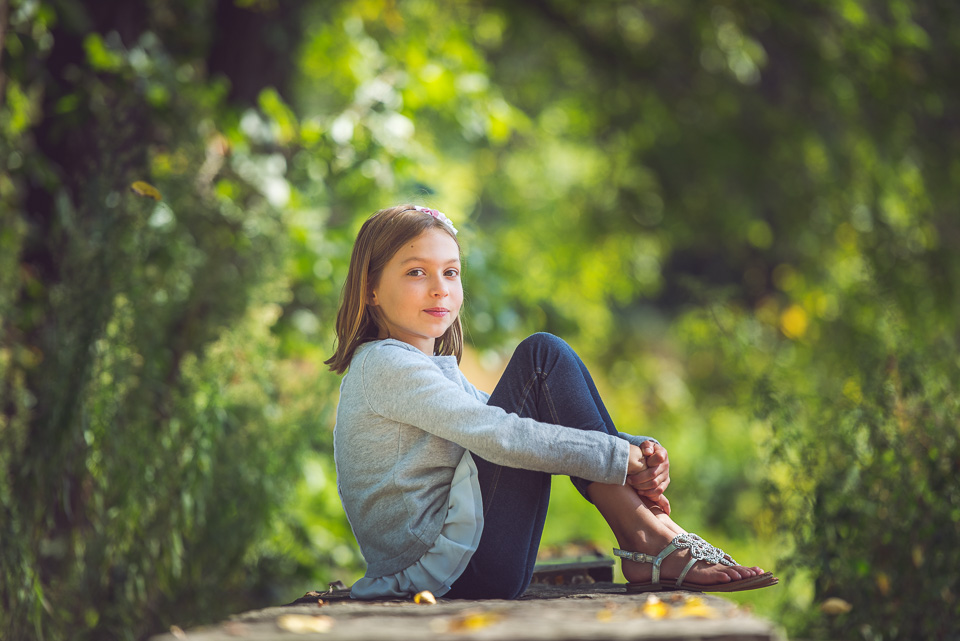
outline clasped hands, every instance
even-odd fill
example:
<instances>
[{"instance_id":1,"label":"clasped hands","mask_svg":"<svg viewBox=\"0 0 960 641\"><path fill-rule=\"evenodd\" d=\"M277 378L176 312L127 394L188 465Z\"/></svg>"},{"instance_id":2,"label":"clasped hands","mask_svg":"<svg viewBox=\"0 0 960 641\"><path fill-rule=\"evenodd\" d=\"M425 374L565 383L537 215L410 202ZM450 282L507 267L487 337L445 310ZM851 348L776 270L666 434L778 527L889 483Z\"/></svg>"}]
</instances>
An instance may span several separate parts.
<instances>
[{"instance_id":1,"label":"clasped hands","mask_svg":"<svg viewBox=\"0 0 960 641\"><path fill-rule=\"evenodd\" d=\"M666 514L670 514L670 504L664 494L670 482L668 453L665 448L659 444L649 440L643 442L639 447L631 444L627 474L626 484L634 489L649 507L657 506Z\"/></svg>"}]
</instances>

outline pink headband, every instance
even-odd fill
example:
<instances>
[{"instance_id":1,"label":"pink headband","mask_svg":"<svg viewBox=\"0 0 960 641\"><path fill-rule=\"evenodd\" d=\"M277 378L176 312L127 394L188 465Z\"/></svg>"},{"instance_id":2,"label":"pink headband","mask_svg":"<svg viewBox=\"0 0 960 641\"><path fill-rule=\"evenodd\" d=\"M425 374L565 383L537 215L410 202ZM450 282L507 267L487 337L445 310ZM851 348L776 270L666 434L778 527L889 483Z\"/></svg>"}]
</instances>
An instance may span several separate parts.
<instances>
[{"instance_id":1,"label":"pink headband","mask_svg":"<svg viewBox=\"0 0 960 641\"><path fill-rule=\"evenodd\" d=\"M414 210L428 214L435 218L447 226L448 226L455 236L458 232L457 229L453 226L452 222L442 213L436 210L420 206L414 206Z\"/></svg>"}]
</instances>

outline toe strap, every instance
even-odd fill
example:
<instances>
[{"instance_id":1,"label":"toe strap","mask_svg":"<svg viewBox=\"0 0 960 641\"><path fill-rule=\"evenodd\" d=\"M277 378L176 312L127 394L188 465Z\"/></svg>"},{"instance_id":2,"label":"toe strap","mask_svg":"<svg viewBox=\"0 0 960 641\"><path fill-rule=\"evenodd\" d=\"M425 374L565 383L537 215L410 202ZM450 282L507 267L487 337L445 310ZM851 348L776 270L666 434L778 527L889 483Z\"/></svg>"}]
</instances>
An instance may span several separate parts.
<instances>
[{"instance_id":1,"label":"toe strap","mask_svg":"<svg viewBox=\"0 0 960 641\"><path fill-rule=\"evenodd\" d=\"M672 543L679 548L689 548L693 558L711 563L718 563L729 566L737 565L735 561L721 549L710 544L697 535L688 533L679 535L673 539Z\"/></svg>"},{"instance_id":2,"label":"toe strap","mask_svg":"<svg viewBox=\"0 0 960 641\"><path fill-rule=\"evenodd\" d=\"M731 566L739 565L735 559L719 547L714 546L699 536L693 533L688 533L689 536L706 546L714 551L714 553L720 557L720 563Z\"/></svg>"},{"instance_id":3,"label":"toe strap","mask_svg":"<svg viewBox=\"0 0 960 641\"><path fill-rule=\"evenodd\" d=\"M681 573L677 579L676 586L678 589L682 589L683 581L690 569L698 562L698 558L691 558L686 565Z\"/></svg>"}]
</instances>

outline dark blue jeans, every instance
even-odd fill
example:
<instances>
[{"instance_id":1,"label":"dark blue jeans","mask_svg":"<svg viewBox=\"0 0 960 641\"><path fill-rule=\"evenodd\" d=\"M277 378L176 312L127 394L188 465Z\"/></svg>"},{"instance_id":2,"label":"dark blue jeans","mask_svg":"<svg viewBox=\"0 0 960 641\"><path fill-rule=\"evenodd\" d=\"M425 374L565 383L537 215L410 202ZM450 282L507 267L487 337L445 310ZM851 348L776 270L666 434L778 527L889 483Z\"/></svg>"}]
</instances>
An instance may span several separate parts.
<instances>
[{"instance_id":1,"label":"dark blue jeans","mask_svg":"<svg viewBox=\"0 0 960 641\"><path fill-rule=\"evenodd\" d=\"M491 598L514 599L523 594L531 580L546 516L550 492L551 474L497 465L472 454L478 469L483 505L484 525L480 544L465 570L445 597L471 599ZM540 421L578 429L600 431L614 435L618 433L583 362L570 346L555 336L539 332L527 338L519 345L488 402L509 412ZM589 481L572 477L573 484L585 496Z\"/></svg>"}]
</instances>

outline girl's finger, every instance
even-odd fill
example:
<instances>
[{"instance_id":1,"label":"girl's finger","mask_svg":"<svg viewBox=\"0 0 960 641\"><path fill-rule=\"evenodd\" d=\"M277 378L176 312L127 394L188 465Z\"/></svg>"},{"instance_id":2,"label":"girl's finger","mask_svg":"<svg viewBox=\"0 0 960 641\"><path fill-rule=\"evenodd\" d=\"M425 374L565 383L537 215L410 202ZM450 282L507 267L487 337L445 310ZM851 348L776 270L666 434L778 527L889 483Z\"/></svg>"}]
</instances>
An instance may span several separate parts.
<instances>
[{"instance_id":1,"label":"girl's finger","mask_svg":"<svg viewBox=\"0 0 960 641\"><path fill-rule=\"evenodd\" d=\"M661 467L651 468L641 473L628 476L629 484L637 488L651 489L661 484L664 480L668 478L668 469Z\"/></svg>"},{"instance_id":2,"label":"girl's finger","mask_svg":"<svg viewBox=\"0 0 960 641\"><path fill-rule=\"evenodd\" d=\"M662 494L666 490L664 483L661 481L654 480L649 482L633 486L635 490L644 494L653 496Z\"/></svg>"},{"instance_id":3,"label":"girl's finger","mask_svg":"<svg viewBox=\"0 0 960 641\"><path fill-rule=\"evenodd\" d=\"M656 502L659 507L669 516L670 512L670 503L665 495L661 495Z\"/></svg>"}]
</instances>

